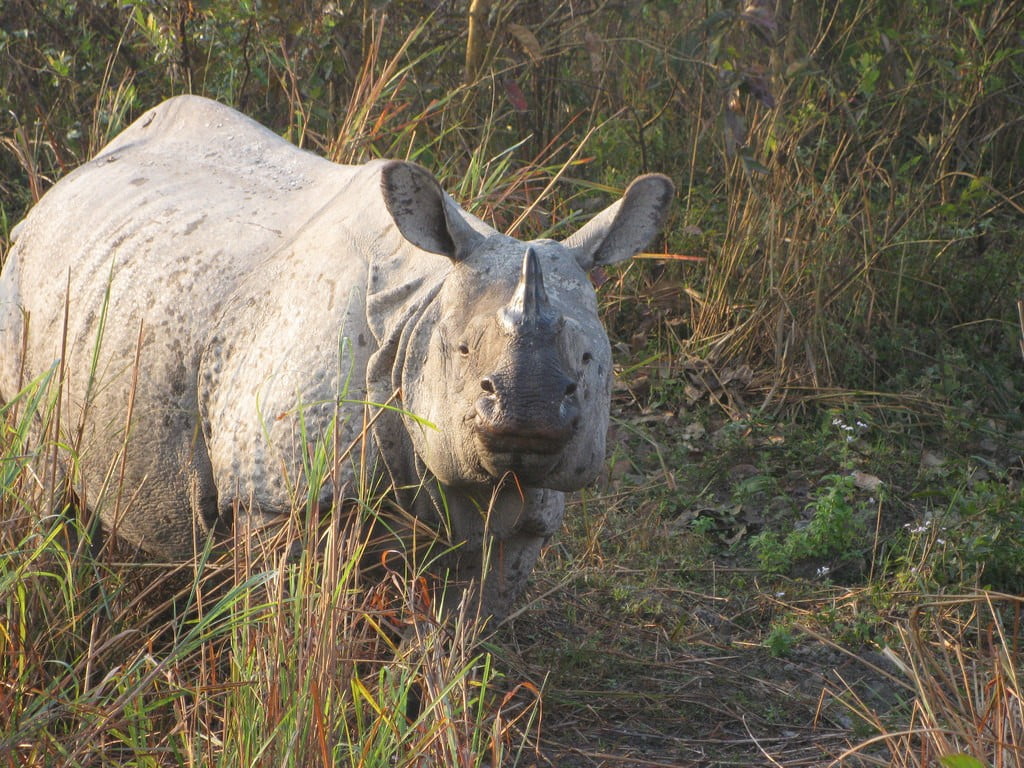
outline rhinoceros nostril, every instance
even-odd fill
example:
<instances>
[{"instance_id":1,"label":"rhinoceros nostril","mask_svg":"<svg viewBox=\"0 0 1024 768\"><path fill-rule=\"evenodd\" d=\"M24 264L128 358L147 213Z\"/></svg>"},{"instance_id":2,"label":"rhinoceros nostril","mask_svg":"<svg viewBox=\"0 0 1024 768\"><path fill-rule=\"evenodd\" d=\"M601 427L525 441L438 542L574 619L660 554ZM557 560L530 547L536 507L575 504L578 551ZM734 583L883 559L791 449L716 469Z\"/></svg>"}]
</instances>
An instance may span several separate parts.
<instances>
[{"instance_id":1,"label":"rhinoceros nostril","mask_svg":"<svg viewBox=\"0 0 1024 768\"><path fill-rule=\"evenodd\" d=\"M481 380L480 385L481 389L485 392L492 395L496 394L496 389L493 381L488 377L486 377Z\"/></svg>"},{"instance_id":2,"label":"rhinoceros nostril","mask_svg":"<svg viewBox=\"0 0 1024 768\"><path fill-rule=\"evenodd\" d=\"M570 382L565 389L565 396L569 397L575 394L577 390L577 382Z\"/></svg>"}]
</instances>

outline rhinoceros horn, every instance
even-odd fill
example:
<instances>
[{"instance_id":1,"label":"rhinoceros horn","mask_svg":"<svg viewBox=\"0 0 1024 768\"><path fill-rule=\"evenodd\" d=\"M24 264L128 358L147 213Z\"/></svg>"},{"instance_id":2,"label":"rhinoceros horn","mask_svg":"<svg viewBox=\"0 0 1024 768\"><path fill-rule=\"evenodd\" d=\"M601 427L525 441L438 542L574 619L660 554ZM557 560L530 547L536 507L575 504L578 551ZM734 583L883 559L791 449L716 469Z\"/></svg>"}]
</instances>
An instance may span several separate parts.
<instances>
[{"instance_id":1,"label":"rhinoceros horn","mask_svg":"<svg viewBox=\"0 0 1024 768\"><path fill-rule=\"evenodd\" d=\"M549 329L558 325L562 317L551 307L544 286L540 261L533 248L527 248L524 258L520 278L509 302L502 310L501 315L504 324L511 330L516 331Z\"/></svg>"}]
</instances>

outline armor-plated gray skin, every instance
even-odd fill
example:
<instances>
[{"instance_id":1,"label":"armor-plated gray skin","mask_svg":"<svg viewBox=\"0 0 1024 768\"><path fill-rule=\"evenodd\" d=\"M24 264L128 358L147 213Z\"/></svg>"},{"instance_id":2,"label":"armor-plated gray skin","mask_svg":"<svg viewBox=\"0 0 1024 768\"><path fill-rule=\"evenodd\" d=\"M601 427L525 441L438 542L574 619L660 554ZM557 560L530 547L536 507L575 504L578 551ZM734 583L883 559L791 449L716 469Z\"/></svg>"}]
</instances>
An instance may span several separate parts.
<instances>
[{"instance_id":1,"label":"armor-plated gray skin","mask_svg":"<svg viewBox=\"0 0 1024 768\"><path fill-rule=\"evenodd\" d=\"M488 536L493 548L482 594L484 612L501 616L521 591L543 544L561 525L565 493L591 483L603 464L613 361L586 270L631 257L654 237L664 221L673 190L665 176L642 176L612 205L566 241L540 240L527 244L501 234L456 206L424 168L397 160L342 167L294 147L244 116L213 101L182 95L147 112L90 161L53 187L15 230L15 242L0 277L0 398L10 399L25 382L52 368L61 355L67 314L62 415L68 441L84 422L73 484L81 502L99 511L105 525L155 558L179 562L192 556L240 503L261 513L287 512L306 498L303 445L328 440L343 449L356 441L371 418L370 439L316 491L322 508L355 491L357 461L366 461L413 515L464 543L446 562L460 583L479 582Z\"/></svg>"}]
</instances>

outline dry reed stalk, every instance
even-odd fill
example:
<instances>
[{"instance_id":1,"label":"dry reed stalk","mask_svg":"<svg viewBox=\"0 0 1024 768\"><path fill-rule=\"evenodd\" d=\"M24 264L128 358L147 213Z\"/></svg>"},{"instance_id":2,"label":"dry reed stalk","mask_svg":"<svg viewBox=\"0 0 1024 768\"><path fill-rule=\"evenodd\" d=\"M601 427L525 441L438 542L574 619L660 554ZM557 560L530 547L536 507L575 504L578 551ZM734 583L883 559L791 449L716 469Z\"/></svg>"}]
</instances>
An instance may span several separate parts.
<instances>
[{"instance_id":1,"label":"dry reed stalk","mask_svg":"<svg viewBox=\"0 0 1024 768\"><path fill-rule=\"evenodd\" d=\"M1024 597L987 592L980 593L942 598L914 608L907 622L897 626L901 649L889 648L884 652L909 682L912 693L908 718L898 726L875 714L869 706L846 691L839 699L859 718L879 733L841 754L831 765L843 765L843 761L883 744L890 754L888 765L898 768L930 768L937 765L1024 767ZM974 761L947 762L959 755Z\"/></svg>"}]
</instances>

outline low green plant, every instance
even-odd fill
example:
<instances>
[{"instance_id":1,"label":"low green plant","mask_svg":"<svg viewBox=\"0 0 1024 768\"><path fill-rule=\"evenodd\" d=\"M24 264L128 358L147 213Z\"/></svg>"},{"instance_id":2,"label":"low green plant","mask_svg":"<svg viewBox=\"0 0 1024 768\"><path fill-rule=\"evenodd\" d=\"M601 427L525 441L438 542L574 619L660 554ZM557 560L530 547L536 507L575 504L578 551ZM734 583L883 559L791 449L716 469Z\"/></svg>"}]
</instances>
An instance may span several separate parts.
<instances>
[{"instance_id":1,"label":"low green plant","mask_svg":"<svg viewBox=\"0 0 1024 768\"><path fill-rule=\"evenodd\" d=\"M930 502L920 518L905 524L891 545L894 558L894 576L904 586L929 590L964 584L1013 594L1024 591L1024 555L1019 544L1024 538L1024 520L1019 493L1008 478L993 477L985 480L964 480L955 469L944 480L946 486L941 493L950 497L943 507ZM966 467L967 474L972 474L972 468Z\"/></svg>"},{"instance_id":2,"label":"low green plant","mask_svg":"<svg viewBox=\"0 0 1024 768\"><path fill-rule=\"evenodd\" d=\"M797 639L791 627L786 622L778 622L772 625L764 640L764 644L772 655L778 657L787 657L796 645Z\"/></svg>"},{"instance_id":3,"label":"low green plant","mask_svg":"<svg viewBox=\"0 0 1024 768\"><path fill-rule=\"evenodd\" d=\"M871 547L869 520L873 519L875 511L859 498L853 475L830 474L822 478L813 502L807 506L810 517L805 525L787 533L768 530L751 538L751 546L764 570L771 573L785 573L798 564L810 561L821 562L817 575L826 576L835 563L862 557Z\"/></svg>"}]
</instances>

